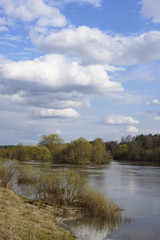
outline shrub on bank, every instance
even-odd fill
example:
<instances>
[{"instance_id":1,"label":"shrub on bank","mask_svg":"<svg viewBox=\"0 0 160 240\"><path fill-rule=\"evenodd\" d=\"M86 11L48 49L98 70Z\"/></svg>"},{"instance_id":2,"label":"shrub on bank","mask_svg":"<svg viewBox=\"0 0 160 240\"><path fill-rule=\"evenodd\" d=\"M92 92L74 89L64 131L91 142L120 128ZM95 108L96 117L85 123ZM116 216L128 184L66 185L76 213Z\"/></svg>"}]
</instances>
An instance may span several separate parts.
<instances>
[{"instance_id":1,"label":"shrub on bank","mask_svg":"<svg viewBox=\"0 0 160 240\"><path fill-rule=\"evenodd\" d=\"M13 168L14 162L8 161L2 161L1 159L0 164L0 186L6 188L6 187L11 188L11 187L13 183L13 178L15 173L15 169Z\"/></svg>"},{"instance_id":2,"label":"shrub on bank","mask_svg":"<svg viewBox=\"0 0 160 240\"><path fill-rule=\"evenodd\" d=\"M12 159L22 161L27 161L34 160L47 162L45 161L51 161L51 154L47 147L43 146L23 146L22 144L18 144L17 146L8 147L7 149L1 147L0 150L0 158L8 159Z\"/></svg>"},{"instance_id":3,"label":"shrub on bank","mask_svg":"<svg viewBox=\"0 0 160 240\"><path fill-rule=\"evenodd\" d=\"M30 185L32 182L34 189L34 193L36 198L44 201L51 205L55 204L72 205L82 207L84 213L88 216L104 219L108 222L117 222L121 221L121 209L111 200L107 200L104 194L100 190L96 190L88 185L86 178L72 170L63 171L59 169L55 170L51 173L45 173L41 171L32 170L32 172L30 168L29 174L27 175L23 173L18 176L19 184L26 185L26 184Z\"/></svg>"},{"instance_id":4,"label":"shrub on bank","mask_svg":"<svg viewBox=\"0 0 160 240\"><path fill-rule=\"evenodd\" d=\"M107 200L105 196L100 190L94 189L89 186L87 186L83 192L79 202L85 211L85 215L86 214L90 216L94 216L103 219L107 219L107 221L112 223L113 222L117 221L121 221L121 210L118 205L115 204L113 200Z\"/></svg>"},{"instance_id":5,"label":"shrub on bank","mask_svg":"<svg viewBox=\"0 0 160 240\"><path fill-rule=\"evenodd\" d=\"M108 201L105 196L102 192L91 187L88 184L85 177L71 170L63 171L59 169L55 170L49 173L43 172L34 168L26 166L19 164L17 167L18 170L15 172L13 166L9 165L8 166L1 163L0 166L0 172L1 186L6 187L9 182L13 183L12 179L14 178L17 179L17 184L21 189L22 192L30 195L35 196L35 198L43 201L50 205L58 204L65 205L70 205L77 206L81 207L84 211L85 215L102 219L106 220L108 222L119 222L121 219L121 211L119 207L112 201Z\"/></svg>"}]
</instances>

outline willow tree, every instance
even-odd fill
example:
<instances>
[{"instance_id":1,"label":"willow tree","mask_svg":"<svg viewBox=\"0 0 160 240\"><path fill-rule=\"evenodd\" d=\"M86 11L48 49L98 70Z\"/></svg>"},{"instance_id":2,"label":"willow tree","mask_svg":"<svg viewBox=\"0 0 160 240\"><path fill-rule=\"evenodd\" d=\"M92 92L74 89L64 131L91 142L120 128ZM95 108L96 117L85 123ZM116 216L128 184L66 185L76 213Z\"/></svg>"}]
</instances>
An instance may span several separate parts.
<instances>
[{"instance_id":1,"label":"willow tree","mask_svg":"<svg viewBox=\"0 0 160 240\"><path fill-rule=\"evenodd\" d=\"M64 154L64 158L65 162L77 164L86 164L91 162L92 146L89 141L84 138L81 137L73 141L69 144L68 145L66 149Z\"/></svg>"},{"instance_id":2,"label":"willow tree","mask_svg":"<svg viewBox=\"0 0 160 240\"><path fill-rule=\"evenodd\" d=\"M104 141L100 138L98 138L94 140L92 146L93 144L92 157L92 163L99 164L104 164L110 162L111 158L111 157L110 153L106 151L106 147Z\"/></svg>"},{"instance_id":3,"label":"willow tree","mask_svg":"<svg viewBox=\"0 0 160 240\"><path fill-rule=\"evenodd\" d=\"M58 159L60 154L61 154L64 144L64 140L57 135L55 134L51 134L47 136L45 135L42 136L40 142L39 141L39 146L46 146L49 150L51 154L51 156L53 161L57 161L55 160Z\"/></svg>"}]
</instances>

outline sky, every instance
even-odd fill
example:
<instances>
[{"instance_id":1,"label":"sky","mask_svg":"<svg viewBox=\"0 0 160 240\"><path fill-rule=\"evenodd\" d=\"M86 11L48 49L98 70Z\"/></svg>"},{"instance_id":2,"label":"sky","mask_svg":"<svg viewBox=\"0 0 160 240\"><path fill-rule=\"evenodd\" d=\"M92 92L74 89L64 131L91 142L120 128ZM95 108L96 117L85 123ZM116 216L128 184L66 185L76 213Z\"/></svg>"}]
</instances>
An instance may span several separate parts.
<instances>
[{"instance_id":1,"label":"sky","mask_svg":"<svg viewBox=\"0 0 160 240\"><path fill-rule=\"evenodd\" d=\"M90 141L99 137L106 141L119 141L122 136L160 133L160 13L160 0L137 0L131 1L123 0L0 0L0 145L19 144L38 144L42 135L57 134L67 143L82 136Z\"/></svg>"}]
</instances>

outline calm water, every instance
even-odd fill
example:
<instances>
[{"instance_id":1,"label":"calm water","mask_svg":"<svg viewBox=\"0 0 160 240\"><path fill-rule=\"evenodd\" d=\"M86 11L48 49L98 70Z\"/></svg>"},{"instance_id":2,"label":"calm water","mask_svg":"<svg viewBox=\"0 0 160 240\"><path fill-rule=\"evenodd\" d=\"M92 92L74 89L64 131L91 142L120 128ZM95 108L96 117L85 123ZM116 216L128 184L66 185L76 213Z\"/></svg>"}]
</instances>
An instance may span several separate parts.
<instances>
[{"instance_id":1,"label":"calm water","mask_svg":"<svg viewBox=\"0 0 160 240\"><path fill-rule=\"evenodd\" d=\"M113 198L118 205L123 209L123 214L130 218L129 222L123 224L112 231L107 228L107 227L102 230L96 230L95 226L92 226L86 223L84 224L74 224L74 222L66 222L76 236L81 240L160 240L160 166L146 165L141 165L123 162L123 164L114 160L111 164L99 166L84 166L82 167L70 165L43 165L39 163L35 164L34 162L30 163L39 168L41 168L45 171L50 171L54 168L58 167L63 168L71 168L87 176L88 176L91 185L102 190L108 198Z\"/></svg>"}]
</instances>

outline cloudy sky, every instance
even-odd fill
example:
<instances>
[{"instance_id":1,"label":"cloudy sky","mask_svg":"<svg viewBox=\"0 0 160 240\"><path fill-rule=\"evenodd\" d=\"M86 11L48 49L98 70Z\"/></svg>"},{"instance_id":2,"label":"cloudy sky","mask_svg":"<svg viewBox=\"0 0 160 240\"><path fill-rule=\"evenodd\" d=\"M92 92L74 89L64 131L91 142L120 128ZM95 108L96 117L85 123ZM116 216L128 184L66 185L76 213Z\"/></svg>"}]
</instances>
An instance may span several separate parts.
<instances>
[{"instance_id":1,"label":"cloudy sky","mask_svg":"<svg viewBox=\"0 0 160 240\"><path fill-rule=\"evenodd\" d=\"M119 140L122 136L154 133L160 133L160 13L160 0L136 0L132 1L122 0L0 0L0 137L0 144L38 144L41 135L54 133L58 134L67 142L82 136L90 140L100 137L106 140Z\"/></svg>"}]
</instances>

